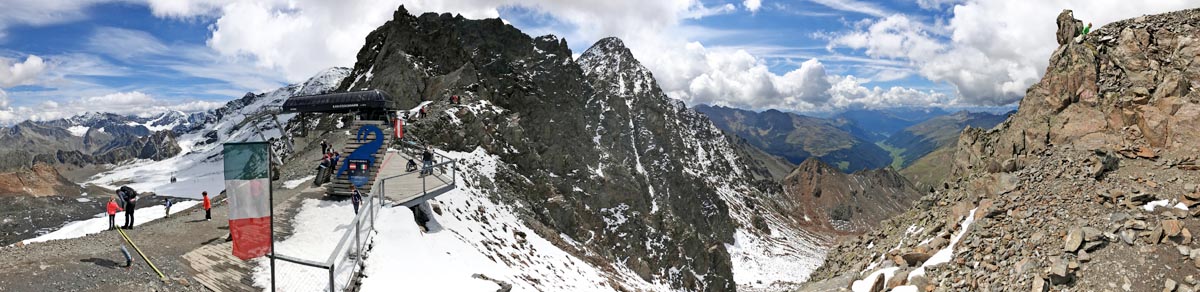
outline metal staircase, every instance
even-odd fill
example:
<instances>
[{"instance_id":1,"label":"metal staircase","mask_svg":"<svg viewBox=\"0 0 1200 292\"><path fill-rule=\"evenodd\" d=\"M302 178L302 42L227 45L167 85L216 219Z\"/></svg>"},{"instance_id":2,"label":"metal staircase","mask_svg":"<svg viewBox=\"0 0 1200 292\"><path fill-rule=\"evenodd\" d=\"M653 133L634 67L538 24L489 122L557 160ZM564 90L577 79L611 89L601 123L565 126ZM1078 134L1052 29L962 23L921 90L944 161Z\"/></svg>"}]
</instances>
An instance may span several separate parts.
<instances>
[{"instance_id":1,"label":"metal staircase","mask_svg":"<svg viewBox=\"0 0 1200 292\"><path fill-rule=\"evenodd\" d=\"M349 178L348 171L337 177L337 171L342 165L350 162L348 153L352 153L363 145L375 140L375 134L369 131L360 142L356 136L358 129L365 125L373 125L379 128L383 133L383 145L374 154L375 161L373 165L368 168L368 180L359 190L364 196L369 193L374 185L383 163L388 146L391 144L393 133L387 122L375 120L355 120L348 129L351 134L347 139L346 147L342 151L343 157L331 171L331 182L326 185L326 193L332 195L351 196L350 188L351 184Z\"/></svg>"}]
</instances>

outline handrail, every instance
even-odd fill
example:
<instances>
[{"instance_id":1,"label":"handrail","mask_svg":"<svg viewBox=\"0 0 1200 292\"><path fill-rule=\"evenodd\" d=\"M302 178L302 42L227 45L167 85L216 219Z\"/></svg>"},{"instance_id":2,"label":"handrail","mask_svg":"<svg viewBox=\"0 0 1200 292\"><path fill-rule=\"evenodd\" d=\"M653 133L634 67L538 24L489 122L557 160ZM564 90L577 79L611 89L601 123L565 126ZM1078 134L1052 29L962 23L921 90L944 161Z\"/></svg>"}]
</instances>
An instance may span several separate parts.
<instances>
[{"instance_id":1,"label":"handrail","mask_svg":"<svg viewBox=\"0 0 1200 292\"><path fill-rule=\"evenodd\" d=\"M324 264L313 261L292 257L280 254L276 254L272 256L276 259L282 260L294 263L313 267L318 268L328 269L330 267L326 264ZM267 256L272 257L269 253Z\"/></svg>"}]
</instances>

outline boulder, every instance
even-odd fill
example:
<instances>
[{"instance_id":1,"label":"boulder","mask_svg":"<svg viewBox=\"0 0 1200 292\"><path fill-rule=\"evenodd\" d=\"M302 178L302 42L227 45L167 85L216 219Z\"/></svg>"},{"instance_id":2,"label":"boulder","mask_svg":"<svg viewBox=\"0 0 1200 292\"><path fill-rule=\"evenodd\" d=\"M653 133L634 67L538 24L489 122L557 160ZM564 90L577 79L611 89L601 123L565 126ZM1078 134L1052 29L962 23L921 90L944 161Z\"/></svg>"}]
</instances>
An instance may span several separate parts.
<instances>
[{"instance_id":1,"label":"boulder","mask_svg":"<svg viewBox=\"0 0 1200 292\"><path fill-rule=\"evenodd\" d=\"M868 290L871 292L881 292L885 291L885 275L881 273L881 274L877 275L870 289Z\"/></svg>"},{"instance_id":2,"label":"boulder","mask_svg":"<svg viewBox=\"0 0 1200 292\"><path fill-rule=\"evenodd\" d=\"M1170 237L1179 236L1183 228L1183 223L1179 220L1172 219L1170 220L1164 220L1161 222L1163 230L1166 236Z\"/></svg>"},{"instance_id":3,"label":"boulder","mask_svg":"<svg viewBox=\"0 0 1200 292\"><path fill-rule=\"evenodd\" d=\"M909 266L914 267L919 266L927 260L932 256L932 254L923 252L909 252L900 256L905 262Z\"/></svg>"},{"instance_id":4,"label":"boulder","mask_svg":"<svg viewBox=\"0 0 1200 292\"><path fill-rule=\"evenodd\" d=\"M1039 277L1034 277L1031 291L1034 292L1047 292L1049 291L1049 287L1046 283L1045 279L1043 279Z\"/></svg>"},{"instance_id":5,"label":"boulder","mask_svg":"<svg viewBox=\"0 0 1200 292\"><path fill-rule=\"evenodd\" d=\"M1079 249L1083 241L1084 236L1083 232L1080 228L1076 227L1070 229L1064 239L1064 251L1069 252L1074 252Z\"/></svg>"},{"instance_id":6,"label":"boulder","mask_svg":"<svg viewBox=\"0 0 1200 292\"><path fill-rule=\"evenodd\" d=\"M1089 227L1082 227L1081 230L1082 231L1084 240L1089 242L1094 241L1098 241L1103 239L1103 232L1099 229L1088 226Z\"/></svg>"},{"instance_id":7,"label":"boulder","mask_svg":"<svg viewBox=\"0 0 1200 292\"><path fill-rule=\"evenodd\" d=\"M892 290L893 288L907 284L908 273L909 274L908 270L902 270L895 273L893 277L887 281L886 288L888 290Z\"/></svg>"},{"instance_id":8,"label":"boulder","mask_svg":"<svg viewBox=\"0 0 1200 292\"><path fill-rule=\"evenodd\" d=\"M1056 34L1056 39L1059 45L1067 45L1080 31L1083 26L1082 21L1074 19L1072 10L1063 10L1058 16L1056 20L1058 28Z\"/></svg>"},{"instance_id":9,"label":"boulder","mask_svg":"<svg viewBox=\"0 0 1200 292\"><path fill-rule=\"evenodd\" d=\"M1049 276L1051 284L1058 285L1064 284L1068 283L1072 281L1073 276L1068 267L1067 263L1061 260L1057 260L1053 262L1050 269Z\"/></svg>"}]
</instances>

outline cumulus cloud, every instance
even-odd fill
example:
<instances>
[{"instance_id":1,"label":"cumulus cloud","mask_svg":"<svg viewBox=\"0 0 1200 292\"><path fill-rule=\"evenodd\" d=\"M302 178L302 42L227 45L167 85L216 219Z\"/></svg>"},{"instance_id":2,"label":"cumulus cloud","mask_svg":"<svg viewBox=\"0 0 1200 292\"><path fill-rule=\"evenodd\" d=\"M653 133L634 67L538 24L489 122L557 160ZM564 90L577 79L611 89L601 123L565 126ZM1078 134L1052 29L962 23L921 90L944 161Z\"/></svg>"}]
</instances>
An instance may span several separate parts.
<instances>
[{"instance_id":1,"label":"cumulus cloud","mask_svg":"<svg viewBox=\"0 0 1200 292\"><path fill-rule=\"evenodd\" d=\"M1110 0L1026 1L983 0L949 1L923 0L918 2L922 7L934 8L949 3L962 2L951 8L952 16L948 21L926 24L904 15L892 14L869 20L867 25L837 34L830 38L829 49L846 48L863 51L870 57L908 61L922 77L935 82L947 82L956 88L958 99L954 102L965 105L1007 105L1018 101L1028 87L1041 78L1050 55L1057 46L1054 36L1056 29L1055 17L1063 9L1073 9L1076 17L1098 26L1114 21L1146 14L1159 13L1193 7L1195 1L1177 0L1138 2Z\"/></svg>"},{"instance_id":2,"label":"cumulus cloud","mask_svg":"<svg viewBox=\"0 0 1200 292\"><path fill-rule=\"evenodd\" d=\"M161 17L184 18L208 16L216 18L207 45L221 55L232 58L249 58L259 67L281 72L289 83L301 81L324 69L335 66L351 66L368 33L391 18L393 11L403 3L411 11L454 11L473 18L499 17L498 4L486 3L499 1L419 1L373 0L343 2L337 1L307 0L288 1L153 0L148 3L154 14Z\"/></svg>"},{"instance_id":3,"label":"cumulus cloud","mask_svg":"<svg viewBox=\"0 0 1200 292\"><path fill-rule=\"evenodd\" d=\"M753 12L757 12L761 7L762 3L761 0L745 0L743 3L747 11Z\"/></svg>"},{"instance_id":4,"label":"cumulus cloud","mask_svg":"<svg viewBox=\"0 0 1200 292\"><path fill-rule=\"evenodd\" d=\"M22 62L10 59L0 58L0 87L8 87L33 84L41 74L45 71L47 66L41 57L34 55L30 55Z\"/></svg>"},{"instance_id":5,"label":"cumulus cloud","mask_svg":"<svg viewBox=\"0 0 1200 292\"><path fill-rule=\"evenodd\" d=\"M165 100L137 91L117 92L62 101L46 100L31 107L27 106L10 107L5 103L0 103L0 124L12 124L27 120L39 121L66 118L90 112L102 112L147 117L169 111L197 112L221 107L224 103L198 100L186 101ZM0 101L8 100L0 97Z\"/></svg>"}]
</instances>

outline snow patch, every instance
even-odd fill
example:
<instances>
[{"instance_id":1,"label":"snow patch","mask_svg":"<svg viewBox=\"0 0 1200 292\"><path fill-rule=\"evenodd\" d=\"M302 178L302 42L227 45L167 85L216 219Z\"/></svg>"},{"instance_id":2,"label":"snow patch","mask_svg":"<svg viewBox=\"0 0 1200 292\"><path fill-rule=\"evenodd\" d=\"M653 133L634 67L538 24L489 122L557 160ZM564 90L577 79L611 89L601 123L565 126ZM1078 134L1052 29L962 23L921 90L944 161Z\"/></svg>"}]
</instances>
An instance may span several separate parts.
<instances>
[{"instance_id":1,"label":"snow patch","mask_svg":"<svg viewBox=\"0 0 1200 292\"><path fill-rule=\"evenodd\" d=\"M72 126L67 128L68 131L74 136L80 137L84 137L90 128L85 126Z\"/></svg>"},{"instance_id":2,"label":"snow patch","mask_svg":"<svg viewBox=\"0 0 1200 292\"><path fill-rule=\"evenodd\" d=\"M285 181L282 185L284 188L289 189L294 189L300 185L315 178L315 175L310 175L305 177L293 180Z\"/></svg>"}]
</instances>

